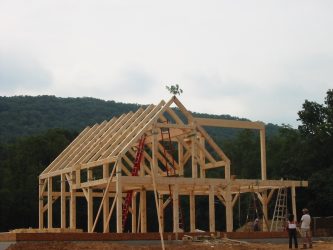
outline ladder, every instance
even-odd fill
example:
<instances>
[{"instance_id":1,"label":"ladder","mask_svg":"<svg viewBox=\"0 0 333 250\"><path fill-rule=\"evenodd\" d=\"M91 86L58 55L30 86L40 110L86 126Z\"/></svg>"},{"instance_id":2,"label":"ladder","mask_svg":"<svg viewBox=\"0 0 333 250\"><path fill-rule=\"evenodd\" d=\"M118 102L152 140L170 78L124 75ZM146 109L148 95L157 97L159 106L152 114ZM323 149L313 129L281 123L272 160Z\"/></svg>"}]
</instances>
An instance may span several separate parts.
<instances>
[{"instance_id":1,"label":"ladder","mask_svg":"<svg viewBox=\"0 0 333 250\"><path fill-rule=\"evenodd\" d=\"M174 148L172 142L169 128L161 128L161 143L163 147L163 151L165 163L166 172L168 177L175 176L179 176L177 175L176 175L175 162L174 155L173 157L174 152ZM179 213L179 220L178 229L185 231L184 229L184 225L183 212L181 208L181 204L180 199L178 199ZM169 185L170 201L172 205L173 203L171 185ZM171 160L169 161L167 157L167 153L171 156ZM168 121L165 122L168 123ZM168 166L170 165L171 167Z\"/></svg>"},{"instance_id":2,"label":"ladder","mask_svg":"<svg viewBox=\"0 0 333 250\"><path fill-rule=\"evenodd\" d=\"M278 189L278 193L277 195L275 207L271 224L270 231L283 231L284 229L285 222L287 217L288 210L287 209L287 188L285 187Z\"/></svg>"},{"instance_id":3,"label":"ladder","mask_svg":"<svg viewBox=\"0 0 333 250\"><path fill-rule=\"evenodd\" d=\"M258 206L258 201L254 191L252 191L249 205L246 218L246 224L245 231L254 231L254 224L255 220L260 218L259 209L261 208L259 204Z\"/></svg>"},{"instance_id":4,"label":"ladder","mask_svg":"<svg viewBox=\"0 0 333 250\"><path fill-rule=\"evenodd\" d=\"M139 141L139 145L137 150L133 168L131 172L132 176L138 176L138 171L140 170L141 162L143 154L145 141L146 137L146 134L142 135ZM123 231L128 217L129 207L130 207L132 202L133 190L129 190L131 191L128 191L126 196L125 201L122 208L122 223Z\"/></svg>"}]
</instances>

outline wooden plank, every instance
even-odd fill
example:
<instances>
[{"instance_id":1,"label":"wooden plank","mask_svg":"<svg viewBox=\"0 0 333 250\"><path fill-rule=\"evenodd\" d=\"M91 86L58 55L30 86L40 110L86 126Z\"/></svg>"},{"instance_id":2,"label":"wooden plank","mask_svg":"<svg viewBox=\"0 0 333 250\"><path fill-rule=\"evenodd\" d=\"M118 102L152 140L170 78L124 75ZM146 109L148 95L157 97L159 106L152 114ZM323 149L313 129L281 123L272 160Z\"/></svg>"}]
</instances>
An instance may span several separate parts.
<instances>
[{"instance_id":1,"label":"wooden plank","mask_svg":"<svg viewBox=\"0 0 333 250\"><path fill-rule=\"evenodd\" d=\"M44 227L44 215L43 208L44 206L43 193L46 187L47 181L49 179L39 179L39 229L43 229Z\"/></svg>"},{"instance_id":2,"label":"wooden plank","mask_svg":"<svg viewBox=\"0 0 333 250\"><path fill-rule=\"evenodd\" d=\"M81 140L79 145L76 146L74 150L71 151L68 155L62 162L58 164L58 168L56 169L53 168L52 171L57 170L63 169L71 165L70 164L70 163L75 156L79 154L84 148L94 137L96 132L106 125L106 121L105 121L100 124L95 124L92 128L92 129L87 132L87 136L83 139Z\"/></svg>"},{"instance_id":3,"label":"wooden plank","mask_svg":"<svg viewBox=\"0 0 333 250\"><path fill-rule=\"evenodd\" d=\"M190 192L190 197L189 195L190 201L190 232L195 232L196 227L195 218L195 212L196 214L195 205L195 196L193 192L194 191Z\"/></svg>"},{"instance_id":4,"label":"wooden plank","mask_svg":"<svg viewBox=\"0 0 333 250\"><path fill-rule=\"evenodd\" d=\"M67 165L70 166L85 162L82 159L89 153L91 153L100 143L102 139L106 132L107 131L112 127L117 119L113 117L109 122L105 122L100 125L100 126L94 133L89 141L87 139L84 144L84 145L79 152L76 153L70 160Z\"/></svg>"},{"instance_id":5,"label":"wooden plank","mask_svg":"<svg viewBox=\"0 0 333 250\"><path fill-rule=\"evenodd\" d=\"M92 188L88 188L87 191L87 228L89 233L92 232L93 222L93 198L92 194L93 192ZM88 181L93 179L93 175L92 170L89 169L87 172L87 177Z\"/></svg>"},{"instance_id":6,"label":"wooden plank","mask_svg":"<svg viewBox=\"0 0 333 250\"><path fill-rule=\"evenodd\" d=\"M265 134L265 128L261 129L260 130L260 139L261 157L261 172L262 180L266 180L267 178L267 174L266 157L266 151Z\"/></svg>"},{"instance_id":7,"label":"wooden plank","mask_svg":"<svg viewBox=\"0 0 333 250\"><path fill-rule=\"evenodd\" d=\"M129 113L121 115L115 122L106 132L98 146L97 146L90 152L83 156L80 160L81 165L85 165L95 161L99 158L100 154L109 146L115 136L117 136L117 133L119 133L119 130L125 123L133 114L134 113L130 112Z\"/></svg>"},{"instance_id":8,"label":"wooden plank","mask_svg":"<svg viewBox=\"0 0 333 250\"><path fill-rule=\"evenodd\" d=\"M147 231L147 205L146 196L146 192L145 190L141 190L140 193L140 219L141 233L146 233Z\"/></svg>"},{"instance_id":9,"label":"wooden plank","mask_svg":"<svg viewBox=\"0 0 333 250\"><path fill-rule=\"evenodd\" d=\"M164 101L161 101L158 105L154 107L151 111L142 118L142 117L138 118L131 128L123 139L113 150L113 151L110 150L105 153L105 155L109 154L110 155L117 155L118 153L123 154L128 150L128 148L135 144L146 130L150 126L154 123L154 119L158 119L158 116L162 113L163 109Z\"/></svg>"},{"instance_id":10,"label":"wooden plank","mask_svg":"<svg viewBox=\"0 0 333 250\"><path fill-rule=\"evenodd\" d=\"M48 227L50 230L53 226L53 205L52 207L53 202L52 193L53 185L52 178L48 178L48 198L47 202L48 218Z\"/></svg>"},{"instance_id":11,"label":"wooden plank","mask_svg":"<svg viewBox=\"0 0 333 250\"><path fill-rule=\"evenodd\" d=\"M173 232L179 232L179 200L178 185L176 184L177 185L173 185L172 190L172 194L173 216Z\"/></svg>"},{"instance_id":12,"label":"wooden plank","mask_svg":"<svg viewBox=\"0 0 333 250\"><path fill-rule=\"evenodd\" d=\"M110 156L114 156L118 154L118 151L115 151L125 142L123 141L129 140L128 137L136 130L138 125L142 123L141 122L146 120L156 107L152 105L150 105L138 116L133 117L136 119L130 119L128 123L124 124L121 129L117 132L117 136L115 136L113 140L111 145L103 152L99 158L99 159L106 158Z\"/></svg>"},{"instance_id":13,"label":"wooden plank","mask_svg":"<svg viewBox=\"0 0 333 250\"><path fill-rule=\"evenodd\" d=\"M226 162L222 160L222 161L213 162L209 163L206 163L204 169L207 170L215 168L223 167L226 166Z\"/></svg>"},{"instance_id":14,"label":"wooden plank","mask_svg":"<svg viewBox=\"0 0 333 250\"><path fill-rule=\"evenodd\" d=\"M215 211L214 194L214 187L212 184L209 189L209 228L210 232L215 232Z\"/></svg>"},{"instance_id":15,"label":"wooden plank","mask_svg":"<svg viewBox=\"0 0 333 250\"><path fill-rule=\"evenodd\" d=\"M257 129L259 130L264 129L265 126L264 123L260 122L243 121L235 120L215 119L211 118L194 118L195 122L199 125L201 126L220 127L230 128L249 129Z\"/></svg>"},{"instance_id":16,"label":"wooden plank","mask_svg":"<svg viewBox=\"0 0 333 250\"><path fill-rule=\"evenodd\" d=\"M41 173L43 174L48 173L50 169L60 161L66 154L67 156L68 151L70 151L81 139L87 132L89 129L90 131L90 127L86 127L72 142L68 145L62 153L58 155L54 161L50 163L50 165Z\"/></svg>"},{"instance_id":17,"label":"wooden plank","mask_svg":"<svg viewBox=\"0 0 333 250\"><path fill-rule=\"evenodd\" d=\"M118 199L117 194L116 192L116 194L111 207L107 220L104 226L104 231L102 232L106 233L108 229L106 228L109 228L109 224L110 220L111 217L116 203Z\"/></svg>"},{"instance_id":18,"label":"wooden plank","mask_svg":"<svg viewBox=\"0 0 333 250\"><path fill-rule=\"evenodd\" d=\"M71 176L70 193L70 227L71 229L75 229L76 227L76 192L74 188L74 187L76 183L75 176L75 172L71 172Z\"/></svg>"},{"instance_id":19,"label":"wooden plank","mask_svg":"<svg viewBox=\"0 0 333 250\"><path fill-rule=\"evenodd\" d=\"M62 174L61 177L61 228L66 228L66 198L65 194L66 190L66 178L64 174Z\"/></svg>"}]
</instances>

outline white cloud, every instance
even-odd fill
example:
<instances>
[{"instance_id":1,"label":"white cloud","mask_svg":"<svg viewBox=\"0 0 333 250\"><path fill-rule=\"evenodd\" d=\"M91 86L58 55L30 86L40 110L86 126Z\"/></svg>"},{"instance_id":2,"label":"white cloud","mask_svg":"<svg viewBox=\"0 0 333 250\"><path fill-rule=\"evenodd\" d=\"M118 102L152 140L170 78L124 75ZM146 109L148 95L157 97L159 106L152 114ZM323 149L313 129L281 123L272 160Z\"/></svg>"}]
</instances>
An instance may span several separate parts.
<instances>
[{"instance_id":1,"label":"white cloud","mask_svg":"<svg viewBox=\"0 0 333 250\"><path fill-rule=\"evenodd\" d=\"M17 78L17 84L23 84L38 75L48 84L32 86L27 93L53 94L63 96L89 96L126 102L155 103L168 96L165 85L178 83L185 90L181 98L191 111L221 114L226 113L267 122L296 124L297 113L305 99L313 99L322 103L326 90L332 86L333 30L333 2L328 0L315 1L311 0L252 0L229 1L225 0L191 1L165 1L153 0L133 1L123 0L99 1L77 0L70 1L14 0L2 0L0 4L0 51L22 51L20 58L30 55L27 61L34 57L35 67L28 70L30 76ZM7 95L15 94L16 90L12 89ZM10 67L10 62L5 62L6 67ZM22 73L22 67L15 70Z\"/></svg>"}]
</instances>

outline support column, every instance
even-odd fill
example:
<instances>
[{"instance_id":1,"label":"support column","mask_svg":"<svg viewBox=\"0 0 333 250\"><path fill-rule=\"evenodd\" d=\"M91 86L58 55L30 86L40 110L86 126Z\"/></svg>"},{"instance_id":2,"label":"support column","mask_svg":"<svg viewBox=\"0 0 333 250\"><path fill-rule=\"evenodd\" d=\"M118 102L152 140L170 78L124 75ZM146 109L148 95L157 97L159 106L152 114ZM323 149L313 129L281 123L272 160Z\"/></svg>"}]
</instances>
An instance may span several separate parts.
<instances>
[{"instance_id":1,"label":"support column","mask_svg":"<svg viewBox=\"0 0 333 250\"><path fill-rule=\"evenodd\" d=\"M205 165L205 156L203 151L201 149L199 153L200 169L200 178L205 178L206 176L204 167ZM199 141L199 142L203 149L204 147L205 149L205 140L203 136L200 136Z\"/></svg>"},{"instance_id":2,"label":"support column","mask_svg":"<svg viewBox=\"0 0 333 250\"><path fill-rule=\"evenodd\" d=\"M147 213L146 202L146 192L147 191L143 190L141 191L140 192L140 210L141 228L141 233L146 233L147 231L147 218L146 211Z\"/></svg>"},{"instance_id":3,"label":"support column","mask_svg":"<svg viewBox=\"0 0 333 250\"><path fill-rule=\"evenodd\" d=\"M172 200L173 210L173 232L179 232L179 197L178 184L176 184L172 187L173 189L172 196L173 202Z\"/></svg>"},{"instance_id":4,"label":"support column","mask_svg":"<svg viewBox=\"0 0 333 250\"><path fill-rule=\"evenodd\" d=\"M43 213L44 204L43 195L44 187L46 180L47 179L41 180L43 179L39 179L39 229L43 229L44 227L44 211Z\"/></svg>"},{"instance_id":5,"label":"support column","mask_svg":"<svg viewBox=\"0 0 333 250\"><path fill-rule=\"evenodd\" d=\"M189 198L190 196L190 232L195 232L196 227L195 222L196 224L195 219L195 196L193 191L191 191Z\"/></svg>"},{"instance_id":6,"label":"support column","mask_svg":"<svg viewBox=\"0 0 333 250\"><path fill-rule=\"evenodd\" d=\"M262 201L263 217L264 217L262 221L263 221L263 230L264 232L268 231L268 224L267 226L268 220L268 202L267 191L263 191L261 195L262 197Z\"/></svg>"},{"instance_id":7,"label":"support column","mask_svg":"<svg viewBox=\"0 0 333 250\"><path fill-rule=\"evenodd\" d=\"M61 228L66 228L66 197L65 193L66 191L66 179L65 174L61 174Z\"/></svg>"},{"instance_id":8,"label":"support column","mask_svg":"<svg viewBox=\"0 0 333 250\"><path fill-rule=\"evenodd\" d=\"M297 221L297 214L296 199L296 191L295 186L294 184L291 188L291 192L292 204L292 210L295 218Z\"/></svg>"},{"instance_id":9,"label":"support column","mask_svg":"<svg viewBox=\"0 0 333 250\"><path fill-rule=\"evenodd\" d=\"M76 191L74 188L76 184L76 172L71 172L71 177L70 182L71 180L70 189L70 228L72 229L76 229L76 195Z\"/></svg>"},{"instance_id":10,"label":"support column","mask_svg":"<svg viewBox=\"0 0 333 250\"><path fill-rule=\"evenodd\" d=\"M88 232L90 233L92 232L93 222L93 194L92 196L93 191L91 187L90 186L87 190L87 213L88 219L87 217ZM93 177L91 168L90 170L89 168L87 171L87 177L88 181L92 181Z\"/></svg>"},{"instance_id":11,"label":"support column","mask_svg":"<svg viewBox=\"0 0 333 250\"><path fill-rule=\"evenodd\" d=\"M52 190L53 188L52 177L49 177L48 180L48 227L49 229L53 227L53 203Z\"/></svg>"},{"instance_id":12,"label":"support column","mask_svg":"<svg viewBox=\"0 0 333 250\"><path fill-rule=\"evenodd\" d=\"M121 160L119 161L116 167L116 187L117 199L116 203L117 227L117 233L122 233L123 229L122 224L122 202L123 200L122 195L122 191L121 174L122 176L121 167Z\"/></svg>"},{"instance_id":13,"label":"support column","mask_svg":"<svg viewBox=\"0 0 333 250\"><path fill-rule=\"evenodd\" d=\"M197 132L193 131L193 135L191 139L191 147L192 163L192 178L196 178L198 177L197 170L197 154L196 137L196 133Z\"/></svg>"},{"instance_id":14,"label":"support column","mask_svg":"<svg viewBox=\"0 0 333 250\"><path fill-rule=\"evenodd\" d=\"M266 162L266 151L265 134L265 129L260 129L260 139L261 157L261 174L262 180L266 180L267 179Z\"/></svg>"},{"instance_id":15,"label":"support column","mask_svg":"<svg viewBox=\"0 0 333 250\"><path fill-rule=\"evenodd\" d=\"M161 194L159 194L159 211L161 226L161 231L164 232L164 212L163 195Z\"/></svg>"},{"instance_id":16,"label":"support column","mask_svg":"<svg viewBox=\"0 0 333 250\"><path fill-rule=\"evenodd\" d=\"M233 214L232 197L230 183L231 182L229 182L227 187L225 197L226 215L226 228L227 232L232 232L233 230Z\"/></svg>"},{"instance_id":17,"label":"support column","mask_svg":"<svg viewBox=\"0 0 333 250\"><path fill-rule=\"evenodd\" d=\"M103 224L104 232L108 233L109 231L109 226L107 227L104 226L107 224L107 220L109 212L109 196L107 195L104 200L103 205ZM109 164L107 163L105 164L103 164L103 177L104 179L108 179L110 175L109 170ZM108 190L105 190L105 192L108 192Z\"/></svg>"},{"instance_id":18,"label":"support column","mask_svg":"<svg viewBox=\"0 0 333 250\"><path fill-rule=\"evenodd\" d=\"M209 193L209 228L210 232L215 232L215 212L214 195L214 186L210 186Z\"/></svg>"},{"instance_id":19,"label":"support column","mask_svg":"<svg viewBox=\"0 0 333 250\"><path fill-rule=\"evenodd\" d=\"M136 194L138 193L134 192L133 191L131 207L132 209L132 233L136 233L137 221L137 209Z\"/></svg>"},{"instance_id":20,"label":"support column","mask_svg":"<svg viewBox=\"0 0 333 250\"><path fill-rule=\"evenodd\" d=\"M178 141L178 151L179 167L179 174L180 176L184 176L184 162L183 155L184 157L183 152L184 150L182 149L184 149L182 144Z\"/></svg>"}]
</instances>

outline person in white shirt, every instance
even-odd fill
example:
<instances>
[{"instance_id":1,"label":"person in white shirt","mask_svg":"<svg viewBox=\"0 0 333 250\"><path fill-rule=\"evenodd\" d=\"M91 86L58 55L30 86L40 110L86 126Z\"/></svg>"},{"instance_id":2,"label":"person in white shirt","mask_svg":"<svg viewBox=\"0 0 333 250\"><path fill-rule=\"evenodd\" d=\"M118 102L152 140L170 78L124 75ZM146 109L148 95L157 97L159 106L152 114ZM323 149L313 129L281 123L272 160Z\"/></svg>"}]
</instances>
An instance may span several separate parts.
<instances>
[{"instance_id":1,"label":"person in white shirt","mask_svg":"<svg viewBox=\"0 0 333 250\"><path fill-rule=\"evenodd\" d=\"M289 238L289 249L293 248L292 247L292 239L294 239L294 242L295 248L298 248L297 235L297 223L294 219L294 215L292 214L290 214L288 218L287 225L288 234Z\"/></svg>"},{"instance_id":2,"label":"person in white shirt","mask_svg":"<svg viewBox=\"0 0 333 250\"><path fill-rule=\"evenodd\" d=\"M307 243L309 246L309 248L312 248L311 231L311 217L307 208L302 209L303 215L301 218L301 232L303 240L303 249L306 249L307 247Z\"/></svg>"}]
</instances>

